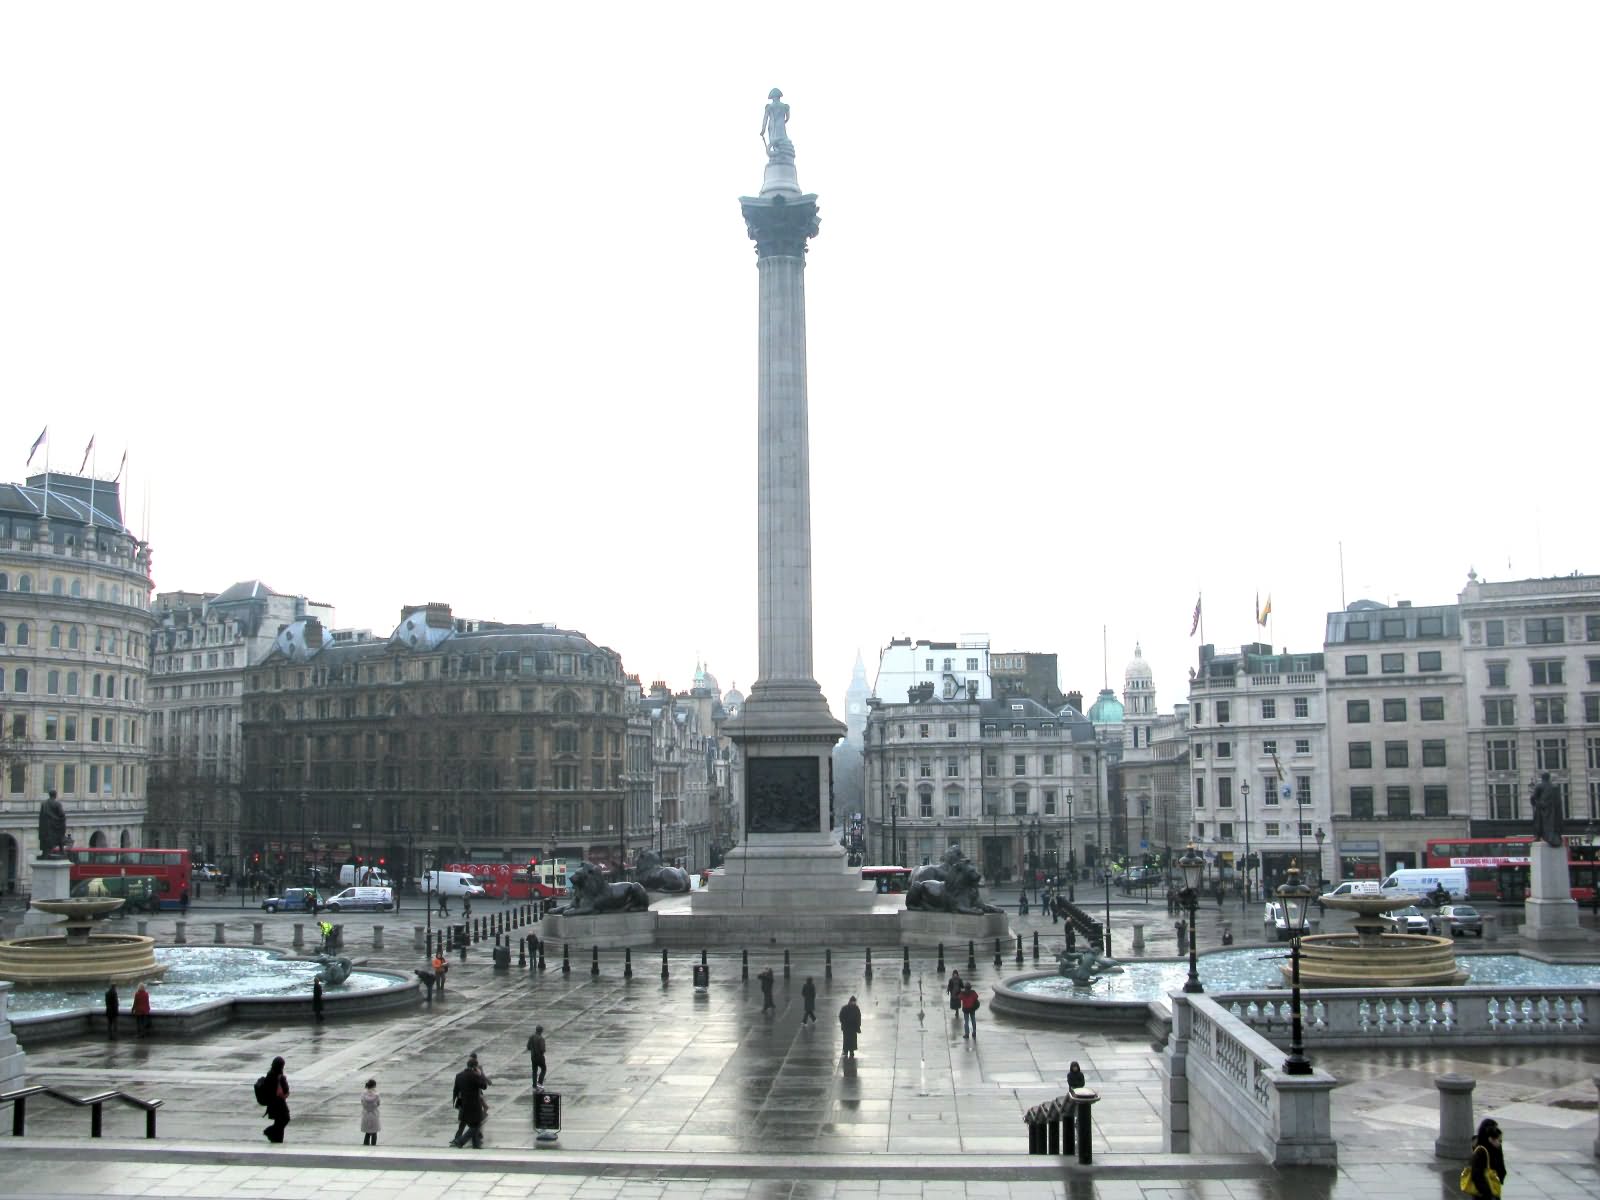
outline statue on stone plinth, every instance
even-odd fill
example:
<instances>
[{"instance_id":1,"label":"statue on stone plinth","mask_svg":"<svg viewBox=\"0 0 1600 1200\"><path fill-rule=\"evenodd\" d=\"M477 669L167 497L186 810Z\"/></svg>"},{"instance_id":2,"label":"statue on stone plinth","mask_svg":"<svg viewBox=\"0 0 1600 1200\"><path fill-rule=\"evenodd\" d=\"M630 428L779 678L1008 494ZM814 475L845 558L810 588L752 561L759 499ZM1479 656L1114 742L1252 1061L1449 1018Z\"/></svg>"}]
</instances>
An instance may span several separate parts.
<instances>
[{"instance_id":1,"label":"statue on stone plinth","mask_svg":"<svg viewBox=\"0 0 1600 1200\"><path fill-rule=\"evenodd\" d=\"M976 915L999 913L1001 909L982 902L979 893L979 874L974 864L965 859L960 859L947 870L945 880L925 879L912 883L906 895L906 910L914 911Z\"/></svg>"},{"instance_id":2,"label":"statue on stone plinth","mask_svg":"<svg viewBox=\"0 0 1600 1200\"><path fill-rule=\"evenodd\" d=\"M1543 772L1539 781L1533 787L1530 799L1532 814L1533 832L1536 838L1553 847L1561 847L1564 816L1560 789L1552 783L1549 772Z\"/></svg>"},{"instance_id":3,"label":"statue on stone plinth","mask_svg":"<svg viewBox=\"0 0 1600 1200\"><path fill-rule=\"evenodd\" d=\"M38 818L39 858L48 860L65 858L67 818L66 811L53 788L41 804Z\"/></svg>"},{"instance_id":4,"label":"statue on stone plinth","mask_svg":"<svg viewBox=\"0 0 1600 1200\"><path fill-rule=\"evenodd\" d=\"M600 868L593 863L585 861L569 872L567 880L572 902L555 910L556 915L577 916L648 911L650 900L643 886L634 882L607 884Z\"/></svg>"},{"instance_id":5,"label":"statue on stone plinth","mask_svg":"<svg viewBox=\"0 0 1600 1200\"><path fill-rule=\"evenodd\" d=\"M769 94L769 103L766 107L760 133L764 140L770 153L781 146L791 147L786 132L786 125L790 110L789 105L781 101L782 91L774 87Z\"/></svg>"}]
</instances>

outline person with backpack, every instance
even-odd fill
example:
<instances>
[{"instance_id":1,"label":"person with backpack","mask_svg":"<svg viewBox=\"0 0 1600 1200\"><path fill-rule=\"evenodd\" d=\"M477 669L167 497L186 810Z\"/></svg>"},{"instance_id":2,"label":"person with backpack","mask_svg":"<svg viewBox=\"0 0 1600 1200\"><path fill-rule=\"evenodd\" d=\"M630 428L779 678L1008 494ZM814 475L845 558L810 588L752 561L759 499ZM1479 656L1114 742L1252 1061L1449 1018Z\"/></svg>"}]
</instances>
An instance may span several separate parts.
<instances>
[{"instance_id":1,"label":"person with backpack","mask_svg":"<svg viewBox=\"0 0 1600 1200\"><path fill-rule=\"evenodd\" d=\"M291 1116L287 1101L290 1089L285 1073L285 1060L280 1056L273 1059L268 1072L257 1080L255 1086L255 1099L265 1108L267 1116L272 1119L272 1123L262 1131L269 1142L281 1145L284 1141L284 1130L291 1120Z\"/></svg>"},{"instance_id":2,"label":"person with backpack","mask_svg":"<svg viewBox=\"0 0 1600 1200\"><path fill-rule=\"evenodd\" d=\"M547 1073L546 1050L547 1046L542 1025L536 1025L534 1032L527 1041L527 1049L530 1055L533 1084L536 1091L543 1091L542 1086Z\"/></svg>"},{"instance_id":3,"label":"person with backpack","mask_svg":"<svg viewBox=\"0 0 1600 1200\"><path fill-rule=\"evenodd\" d=\"M965 981L960 996L960 1003L964 1027L963 1036L964 1040L970 1036L974 1041L977 1037L976 1014L982 1003L974 986L970 981Z\"/></svg>"}]
</instances>

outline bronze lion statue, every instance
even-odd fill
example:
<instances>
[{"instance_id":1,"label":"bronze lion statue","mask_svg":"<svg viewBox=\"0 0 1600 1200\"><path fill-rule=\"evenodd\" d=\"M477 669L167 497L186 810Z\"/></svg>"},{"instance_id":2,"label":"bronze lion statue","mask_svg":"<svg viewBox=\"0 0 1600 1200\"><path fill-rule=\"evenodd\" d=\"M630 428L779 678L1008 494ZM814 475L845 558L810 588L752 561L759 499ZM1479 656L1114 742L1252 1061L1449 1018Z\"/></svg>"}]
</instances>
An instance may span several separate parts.
<instances>
[{"instance_id":1,"label":"bronze lion statue","mask_svg":"<svg viewBox=\"0 0 1600 1200\"><path fill-rule=\"evenodd\" d=\"M687 893L692 889L688 872L678 867L664 864L659 855L652 851L643 850L636 857L635 878L646 890L668 893Z\"/></svg>"},{"instance_id":2,"label":"bronze lion statue","mask_svg":"<svg viewBox=\"0 0 1600 1200\"><path fill-rule=\"evenodd\" d=\"M907 893L906 904L907 911L915 911L977 915L1002 912L999 908L982 902L979 896L980 873L970 860L961 859L946 868L946 879L924 879L913 883Z\"/></svg>"},{"instance_id":3,"label":"bronze lion statue","mask_svg":"<svg viewBox=\"0 0 1600 1200\"><path fill-rule=\"evenodd\" d=\"M555 910L555 914L573 916L647 911L649 905L649 896L640 884L632 882L607 884L600 868L586 860L568 872L567 881L572 902Z\"/></svg>"},{"instance_id":4,"label":"bronze lion statue","mask_svg":"<svg viewBox=\"0 0 1600 1200\"><path fill-rule=\"evenodd\" d=\"M910 884L928 881L944 881L949 877L949 873L960 862L967 861L959 847L950 847L945 853L938 864L925 864L914 869L910 878Z\"/></svg>"}]
</instances>

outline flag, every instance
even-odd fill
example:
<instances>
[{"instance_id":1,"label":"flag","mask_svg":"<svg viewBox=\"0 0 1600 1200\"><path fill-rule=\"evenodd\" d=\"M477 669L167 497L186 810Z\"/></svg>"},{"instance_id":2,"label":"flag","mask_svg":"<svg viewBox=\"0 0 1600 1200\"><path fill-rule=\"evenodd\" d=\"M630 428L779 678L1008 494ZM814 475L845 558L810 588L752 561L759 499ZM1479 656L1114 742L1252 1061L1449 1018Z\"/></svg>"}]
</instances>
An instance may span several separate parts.
<instances>
[{"instance_id":1,"label":"flag","mask_svg":"<svg viewBox=\"0 0 1600 1200\"><path fill-rule=\"evenodd\" d=\"M1202 607L1201 604L1201 597L1197 596L1197 601L1194 610L1190 635L1192 638L1198 629L1200 623Z\"/></svg>"},{"instance_id":2,"label":"flag","mask_svg":"<svg viewBox=\"0 0 1600 1200\"><path fill-rule=\"evenodd\" d=\"M127 451L125 450L123 454L116 474L112 482L117 482L120 478L126 463Z\"/></svg>"},{"instance_id":3,"label":"flag","mask_svg":"<svg viewBox=\"0 0 1600 1200\"><path fill-rule=\"evenodd\" d=\"M93 450L95 441L95 436L91 434L91 438L86 448L79 474L83 475L89 463L91 454Z\"/></svg>"},{"instance_id":4,"label":"flag","mask_svg":"<svg viewBox=\"0 0 1600 1200\"><path fill-rule=\"evenodd\" d=\"M48 433L48 426L46 426L31 447L25 468L31 465L32 458L39 448L45 441Z\"/></svg>"},{"instance_id":5,"label":"flag","mask_svg":"<svg viewBox=\"0 0 1600 1200\"><path fill-rule=\"evenodd\" d=\"M1270 593L1263 608L1260 603L1259 594L1257 592L1257 621L1259 625L1265 626L1272 611L1272 603Z\"/></svg>"}]
</instances>

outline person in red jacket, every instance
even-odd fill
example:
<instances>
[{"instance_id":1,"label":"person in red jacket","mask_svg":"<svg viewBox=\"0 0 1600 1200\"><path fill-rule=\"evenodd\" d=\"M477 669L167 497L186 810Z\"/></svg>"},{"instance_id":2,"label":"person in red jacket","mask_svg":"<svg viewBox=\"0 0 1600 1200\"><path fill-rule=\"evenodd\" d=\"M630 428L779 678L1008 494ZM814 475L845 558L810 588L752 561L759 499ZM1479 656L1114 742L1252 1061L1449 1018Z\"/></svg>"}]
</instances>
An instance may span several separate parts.
<instances>
[{"instance_id":1,"label":"person in red jacket","mask_svg":"<svg viewBox=\"0 0 1600 1200\"><path fill-rule=\"evenodd\" d=\"M130 1008L135 1020L136 1036L143 1037L149 1034L151 1027L151 1000L145 985L141 982L136 991Z\"/></svg>"},{"instance_id":2,"label":"person in red jacket","mask_svg":"<svg viewBox=\"0 0 1600 1200\"><path fill-rule=\"evenodd\" d=\"M964 1026L963 1036L964 1040L970 1036L974 1041L977 1037L976 1020L976 1012L980 1006L978 993L970 981L965 981L960 996L960 1003Z\"/></svg>"}]
</instances>

